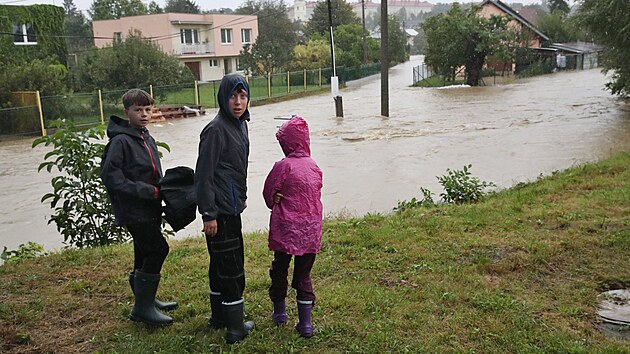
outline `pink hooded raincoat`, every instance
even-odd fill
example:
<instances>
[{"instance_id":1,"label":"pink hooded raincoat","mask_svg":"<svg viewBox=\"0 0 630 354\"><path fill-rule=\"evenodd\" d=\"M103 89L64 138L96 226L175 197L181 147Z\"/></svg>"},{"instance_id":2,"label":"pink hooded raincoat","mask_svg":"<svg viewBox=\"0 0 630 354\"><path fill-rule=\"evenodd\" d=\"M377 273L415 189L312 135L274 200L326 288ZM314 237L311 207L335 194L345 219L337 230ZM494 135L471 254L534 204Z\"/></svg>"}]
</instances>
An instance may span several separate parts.
<instances>
[{"instance_id":1,"label":"pink hooded raincoat","mask_svg":"<svg viewBox=\"0 0 630 354\"><path fill-rule=\"evenodd\" d=\"M321 247L323 206L321 202L322 172L310 155L310 142L308 125L303 118L296 116L281 126L276 136L286 157L275 163L266 179L263 191L263 196L267 206L272 209L269 228L269 250L278 251L293 255L302 255L306 253L318 253ZM283 195L280 203L274 204L274 193L279 193Z\"/></svg>"}]
</instances>

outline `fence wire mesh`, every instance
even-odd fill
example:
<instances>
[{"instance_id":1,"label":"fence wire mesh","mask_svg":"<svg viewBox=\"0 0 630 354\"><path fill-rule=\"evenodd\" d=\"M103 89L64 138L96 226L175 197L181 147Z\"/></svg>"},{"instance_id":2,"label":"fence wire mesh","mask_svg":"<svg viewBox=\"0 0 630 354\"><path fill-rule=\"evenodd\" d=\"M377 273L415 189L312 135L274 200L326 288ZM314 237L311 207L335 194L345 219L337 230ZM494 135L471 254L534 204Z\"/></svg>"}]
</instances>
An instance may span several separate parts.
<instances>
[{"instance_id":1,"label":"fence wire mesh","mask_svg":"<svg viewBox=\"0 0 630 354\"><path fill-rule=\"evenodd\" d=\"M85 93L72 93L61 95L40 97L41 103L44 129L50 128L54 120L65 120L71 122L76 126L89 126L106 123L111 115L121 116L124 109L121 98L127 89ZM269 76L251 76L247 78L250 88L250 98L253 102L311 91L324 90L330 87L330 78L333 73L332 67L273 74ZM156 107L189 106L199 105L205 109L218 108L217 96L220 80L204 82L159 86L139 87L153 95ZM36 103L36 91L15 93L14 103L21 107L0 108L0 137L27 135L42 135L42 129L39 109ZM371 64L352 68L340 67L336 70L340 84L378 73L380 72L380 64Z\"/></svg>"}]
</instances>

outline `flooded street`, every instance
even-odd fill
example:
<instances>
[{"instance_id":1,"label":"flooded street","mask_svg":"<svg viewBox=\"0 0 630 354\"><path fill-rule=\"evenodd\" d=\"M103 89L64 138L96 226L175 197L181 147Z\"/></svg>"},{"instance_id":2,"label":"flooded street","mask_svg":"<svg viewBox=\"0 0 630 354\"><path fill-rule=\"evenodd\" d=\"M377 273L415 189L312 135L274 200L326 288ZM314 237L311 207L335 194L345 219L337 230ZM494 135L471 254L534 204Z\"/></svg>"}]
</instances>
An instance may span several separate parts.
<instances>
[{"instance_id":1,"label":"flooded street","mask_svg":"<svg viewBox=\"0 0 630 354\"><path fill-rule=\"evenodd\" d=\"M303 116L310 123L312 155L324 172L323 204L325 215L360 215L370 212L389 212L400 201L420 196L420 187L428 188L437 195L442 191L435 176L446 174L446 168L459 169L472 163L472 174L503 188L582 163L606 157L615 152L630 150L630 107L603 90L606 78L598 69L575 72L566 72L515 81L509 84L474 88L459 87L446 89L411 88L412 67L420 64L420 57L412 57L411 61L390 69L390 118L380 116L380 79L378 75L352 82L342 92L345 118L336 118L334 102L329 93L251 108L250 137L251 143L248 208L243 215L244 230L249 231L267 228L269 214L261 195L264 179L274 162L284 157L274 135L281 122L273 118L295 114ZM50 182L52 175L46 172L36 173L46 151L44 147L31 148L32 138L0 143L0 248L16 249L19 244L33 241L44 244L47 249L62 248L62 237L53 225L46 225L52 210L39 199L51 189ZM206 116L169 121L149 126L153 137L170 145L171 152L164 152L163 169L180 165L195 166L200 131L215 113ZM201 223L199 219L177 234L178 238L200 233Z\"/></svg>"}]
</instances>

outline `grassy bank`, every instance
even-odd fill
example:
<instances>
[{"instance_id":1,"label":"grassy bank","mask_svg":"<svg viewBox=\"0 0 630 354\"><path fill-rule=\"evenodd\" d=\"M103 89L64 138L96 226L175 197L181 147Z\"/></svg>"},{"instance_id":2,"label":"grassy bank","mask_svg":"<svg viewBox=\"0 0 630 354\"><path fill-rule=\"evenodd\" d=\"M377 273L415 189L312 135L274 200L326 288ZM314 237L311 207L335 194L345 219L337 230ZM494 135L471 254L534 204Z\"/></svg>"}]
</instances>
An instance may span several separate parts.
<instances>
[{"instance_id":1,"label":"grassy bank","mask_svg":"<svg viewBox=\"0 0 630 354\"><path fill-rule=\"evenodd\" d=\"M206 324L209 314L206 246L201 237L172 242L159 293L161 300L178 300L181 308L171 313L176 323L165 329L152 329L127 320L133 300L125 277L133 260L130 244L87 250L70 250L37 259L0 265L0 352L13 353L40 352L78 353L93 352L145 353L218 352L387 353L391 352L472 353L565 353L630 352L630 343L606 338L595 327L596 296L602 291L630 286L630 153L622 153L602 162L581 166L503 191L478 204L409 209L399 213L344 220L330 220L325 223L322 252L318 256L312 276L318 301L314 314L315 338L300 339L291 325L276 328L269 319L272 306L267 297L268 269L271 259L263 232L245 236L247 284L245 295L247 318L256 321L256 330L243 342L229 347L223 340L224 332L210 329ZM290 324L297 317L293 290L288 299Z\"/></svg>"}]
</instances>

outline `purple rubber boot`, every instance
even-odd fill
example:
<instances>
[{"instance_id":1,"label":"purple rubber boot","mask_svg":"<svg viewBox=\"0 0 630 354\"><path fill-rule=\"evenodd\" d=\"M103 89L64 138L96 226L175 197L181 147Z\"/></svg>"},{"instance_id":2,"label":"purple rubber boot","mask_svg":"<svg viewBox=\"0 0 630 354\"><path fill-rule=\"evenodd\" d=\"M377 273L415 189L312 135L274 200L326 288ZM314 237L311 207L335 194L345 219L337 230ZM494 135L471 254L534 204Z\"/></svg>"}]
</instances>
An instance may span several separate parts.
<instances>
[{"instance_id":1,"label":"purple rubber boot","mask_svg":"<svg viewBox=\"0 0 630 354\"><path fill-rule=\"evenodd\" d=\"M273 311L271 317L273 322L277 325L283 325L287 323L286 304L285 300L281 300L283 301L275 302L273 304Z\"/></svg>"},{"instance_id":2,"label":"purple rubber boot","mask_svg":"<svg viewBox=\"0 0 630 354\"><path fill-rule=\"evenodd\" d=\"M296 330L300 333L300 337L309 338L313 336L313 330L311 322L311 317L313 305L313 301L302 301L298 300L298 314L299 320L296 326Z\"/></svg>"}]
</instances>

